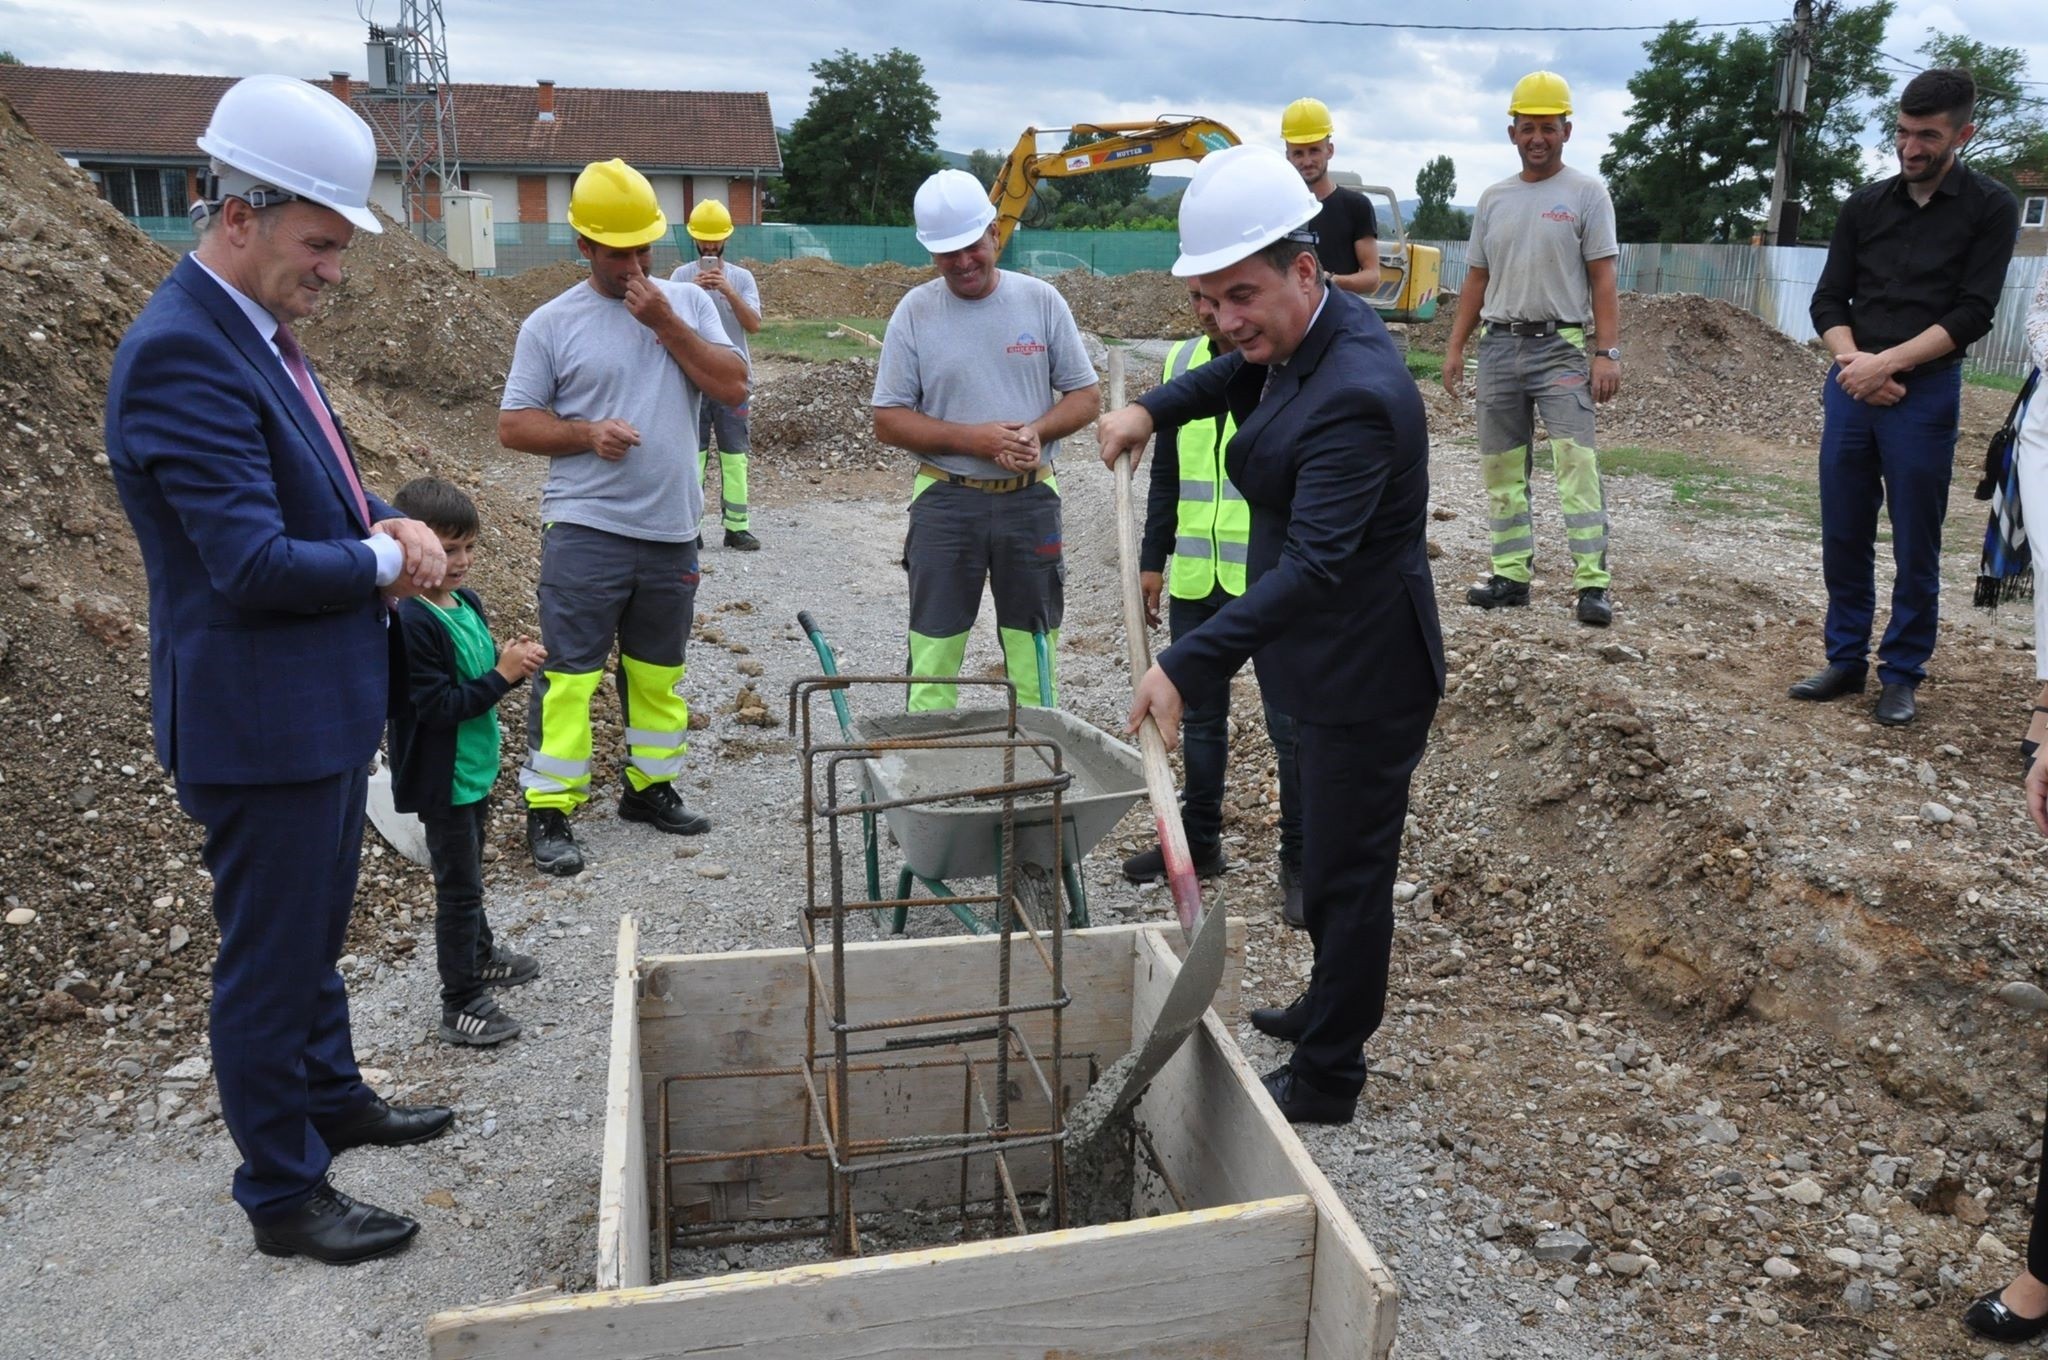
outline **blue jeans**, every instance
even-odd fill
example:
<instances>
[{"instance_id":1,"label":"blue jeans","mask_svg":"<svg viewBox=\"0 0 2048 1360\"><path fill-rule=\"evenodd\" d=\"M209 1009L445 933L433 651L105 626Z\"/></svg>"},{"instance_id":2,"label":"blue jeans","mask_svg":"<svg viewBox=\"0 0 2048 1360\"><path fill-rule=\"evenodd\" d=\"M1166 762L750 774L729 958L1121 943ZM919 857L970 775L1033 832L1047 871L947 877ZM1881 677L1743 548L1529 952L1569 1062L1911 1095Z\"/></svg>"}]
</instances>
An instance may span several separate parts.
<instances>
[{"instance_id":1,"label":"blue jeans","mask_svg":"<svg viewBox=\"0 0 2048 1360\"><path fill-rule=\"evenodd\" d=\"M1221 837L1221 807L1228 756L1228 687L1206 704L1188 700L1183 713L1182 736L1185 782L1182 794L1183 825L1191 848L1217 846ZM1280 856L1286 864L1298 868L1303 860L1299 778L1296 760L1296 732L1294 720L1265 703L1264 718L1276 755L1280 787ZM1175 641L1213 616L1234 597L1218 588L1202 601L1168 597L1168 625Z\"/></svg>"},{"instance_id":2,"label":"blue jeans","mask_svg":"<svg viewBox=\"0 0 2048 1360\"><path fill-rule=\"evenodd\" d=\"M1889 622L1879 647L1879 680L1886 684L1918 685L1936 644L1940 579L1940 549L1957 438L1962 376L1960 364L1905 379L1906 396L1888 408L1856 401L1839 388L1832 369L1824 386L1824 429L1819 456L1824 576L1829 598L1825 637L1830 664L1866 667L1875 606L1874 560L1878 509L1885 504L1892 529L1895 577Z\"/></svg>"}]
</instances>

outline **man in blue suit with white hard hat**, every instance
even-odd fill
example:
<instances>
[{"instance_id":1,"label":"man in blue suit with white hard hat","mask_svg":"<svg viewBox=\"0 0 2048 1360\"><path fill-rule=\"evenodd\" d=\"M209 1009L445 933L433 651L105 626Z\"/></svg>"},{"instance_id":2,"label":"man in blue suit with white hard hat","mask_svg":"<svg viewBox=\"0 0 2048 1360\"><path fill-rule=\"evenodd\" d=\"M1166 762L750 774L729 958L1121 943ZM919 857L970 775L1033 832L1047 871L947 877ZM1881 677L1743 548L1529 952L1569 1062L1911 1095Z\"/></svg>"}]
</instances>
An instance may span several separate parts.
<instances>
[{"instance_id":1,"label":"man in blue suit with white hard hat","mask_svg":"<svg viewBox=\"0 0 2048 1360\"><path fill-rule=\"evenodd\" d=\"M1149 714L1173 745L1186 700L1227 703L1228 679L1250 658L1267 704L1296 721L1302 833L1302 908L1316 957L1307 990L1291 1004L1252 1011L1254 1028L1295 1045L1290 1061L1263 1078L1280 1111L1292 1122L1348 1123L1366 1079L1362 1048L1383 1016L1393 930L1392 893L1410 786L1444 682L1442 644L1425 540L1429 488L1427 431L1420 396L1383 324L1366 302L1329 285L1307 228L1321 207L1288 163L1269 149L1243 145L1204 159L1181 200L1176 275L1193 280L1236 350L1175 378L1100 420L1099 441L1104 462L1140 454L1155 428L1229 413L1237 427L1225 453L1226 474L1252 508L1246 589L1164 651L1140 682L1130 717L1133 732Z\"/></svg>"},{"instance_id":2,"label":"man in blue suit with white hard hat","mask_svg":"<svg viewBox=\"0 0 2048 1360\"><path fill-rule=\"evenodd\" d=\"M201 238L131 325L117 353L107 401L106 446L119 494L137 537L149 582L152 712L157 758L174 777L180 806L203 827L220 936L209 1032L224 1121L243 1156L232 1187L261 1251L345 1264L405 1247L419 1224L343 1194L326 1179L332 1152L367 1143L394 1145L435 1137L453 1121L447 1107L391 1107L363 1084L353 1053L345 988L337 969L355 893L369 766L388 712L399 632L389 626L390 601L439 584L445 564L437 536L364 489L350 446L290 327L315 311L355 230L381 230L366 201L377 157L370 128L330 93L286 76L250 76L224 94L199 145L211 158L216 185L193 210Z\"/></svg>"}]
</instances>

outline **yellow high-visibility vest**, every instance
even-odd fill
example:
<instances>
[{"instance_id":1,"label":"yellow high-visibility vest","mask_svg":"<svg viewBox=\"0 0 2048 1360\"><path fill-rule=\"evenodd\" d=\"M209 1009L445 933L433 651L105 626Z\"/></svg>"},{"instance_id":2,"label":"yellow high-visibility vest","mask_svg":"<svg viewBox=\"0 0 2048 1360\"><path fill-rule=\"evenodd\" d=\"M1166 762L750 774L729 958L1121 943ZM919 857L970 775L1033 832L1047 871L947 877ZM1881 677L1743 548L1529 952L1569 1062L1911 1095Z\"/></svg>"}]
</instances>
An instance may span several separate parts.
<instances>
[{"instance_id":1,"label":"yellow high-visibility vest","mask_svg":"<svg viewBox=\"0 0 2048 1360\"><path fill-rule=\"evenodd\" d=\"M1180 426L1177 432L1179 487L1175 542L1170 566L1169 589L1173 597L1192 600L1207 598L1218 584L1232 597L1244 594L1251 520L1249 505L1224 471L1224 452L1237 427L1227 414L1220 421L1205 419ZM1201 336L1178 342L1167 354L1164 378L1169 381L1215 357L1209 339Z\"/></svg>"}]
</instances>

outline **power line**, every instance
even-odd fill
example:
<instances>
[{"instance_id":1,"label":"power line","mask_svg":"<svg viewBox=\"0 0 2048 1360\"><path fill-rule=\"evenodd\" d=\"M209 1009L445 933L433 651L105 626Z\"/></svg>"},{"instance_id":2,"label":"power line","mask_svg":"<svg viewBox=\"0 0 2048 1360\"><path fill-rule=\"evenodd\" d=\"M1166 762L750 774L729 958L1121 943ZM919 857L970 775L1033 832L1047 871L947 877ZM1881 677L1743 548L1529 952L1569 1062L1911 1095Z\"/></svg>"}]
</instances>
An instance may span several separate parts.
<instances>
[{"instance_id":1,"label":"power line","mask_svg":"<svg viewBox=\"0 0 2048 1360\"><path fill-rule=\"evenodd\" d=\"M1097 0L1017 0L1021 3L1099 11L1114 11L1166 18L1212 18L1264 23L1363 29L1466 33L1622 33L1663 31L1669 24L1629 25L1473 25L1334 19L1182 9L1162 9ZM1730 28L1778 25L1778 18L1731 21L1683 20L1699 28Z\"/></svg>"}]
</instances>

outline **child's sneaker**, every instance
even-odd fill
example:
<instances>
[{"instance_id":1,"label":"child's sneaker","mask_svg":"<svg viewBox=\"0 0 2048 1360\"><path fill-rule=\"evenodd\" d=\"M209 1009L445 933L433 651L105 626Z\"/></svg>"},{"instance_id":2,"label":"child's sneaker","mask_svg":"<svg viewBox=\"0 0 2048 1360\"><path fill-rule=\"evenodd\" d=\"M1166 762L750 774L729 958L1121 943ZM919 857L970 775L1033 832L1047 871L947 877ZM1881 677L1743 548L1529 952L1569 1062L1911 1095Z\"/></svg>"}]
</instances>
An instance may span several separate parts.
<instances>
[{"instance_id":1,"label":"child's sneaker","mask_svg":"<svg viewBox=\"0 0 2048 1360\"><path fill-rule=\"evenodd\" d=\"M533 957L511 951L500 945L494 945L489 956L479 966L477 973L480 980L491 987L510 987L522 985L533 980L539 972L539 962Z\"/></svg>"},{"instance_id":2,"label":"child's sneaker","mask_svg":"<svg viewBox=\"0 0 2048 1360\"><path fill-rule=\"evenodd\" d=\"M439 1036L445 1042L459 1045L492 1046L521 1034L521 1024L502 1011L489 995L483 995L460 1009L443 1007Z\"/></svg>"}]
</instances>

